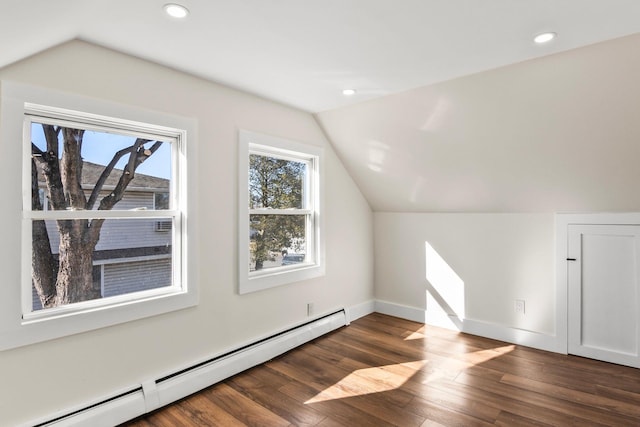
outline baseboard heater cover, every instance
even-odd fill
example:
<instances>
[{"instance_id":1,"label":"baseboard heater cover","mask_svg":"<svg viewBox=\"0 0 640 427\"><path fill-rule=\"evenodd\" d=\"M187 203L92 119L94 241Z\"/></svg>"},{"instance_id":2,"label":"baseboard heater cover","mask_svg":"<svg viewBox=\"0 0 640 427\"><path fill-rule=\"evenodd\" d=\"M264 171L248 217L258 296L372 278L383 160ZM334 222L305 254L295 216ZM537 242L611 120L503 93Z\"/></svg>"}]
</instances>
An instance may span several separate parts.
<instances>
[{"instance_id":1,"label":"baseboard heater cover","mask_svg":"<svg viewBox=\"0 0 640 427\"><path fill-rule=\"evenodd\" d=\"M144 383L128 392L100 401L47 421L29 424L32 426L41 427L49 426L54 427L83 426L108 427L122 423L176 401L250 368L260 364L325 334L348 324L346 309L342 309L311 321L218 356L168 375Z\"/></svg>"}]
</instances>

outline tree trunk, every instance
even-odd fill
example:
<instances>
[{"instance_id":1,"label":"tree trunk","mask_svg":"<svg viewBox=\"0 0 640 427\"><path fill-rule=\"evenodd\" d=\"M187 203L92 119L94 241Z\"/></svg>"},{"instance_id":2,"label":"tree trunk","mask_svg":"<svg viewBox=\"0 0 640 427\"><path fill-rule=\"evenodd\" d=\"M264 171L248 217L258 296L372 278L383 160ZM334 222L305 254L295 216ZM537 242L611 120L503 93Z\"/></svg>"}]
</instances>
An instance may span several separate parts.
<instances>
[{"instance_id":1,"label":"tree trunk","mask_svg":"<svg viewBox=\"0 0 640 427\"><path fill-rule=\"evenodd\" d=\"M59 268L56 283L56 294L55 303L51 306L57 306L94 299L100 297L99 291L93 289L93 269L92 256L97 242L93 242L86 238L90 231L88 219L80 220L58 220L58 227L60 235L59 256Z\"/></svg>"},{"instance_id":2,"label":"tree trunk","mask_svg":"<svg viewBox=\"0 0 640 427\"><path fill-rule=\"evenodd\" d=\"M44 220L36 220L32 222L32 281L42 305L44 307L52 304L55 298L55 291L56 264L51 250L49 237ZM36 162L32 160L31 165L32 180L31 193L31 199L32 209L40 211L43 207L40 198L37 176Z\"/></svg>"},{"instance_id":3,"label":"tree trunk","mask_svg":"<svg viewBox=\"0 0 640 427\"><path fill-rule=\"evenodd\" d=\"M69 209L78 210L93 209L106 181L120 159L128 153L129 159L114 189L100 201L98 210L110 210L121 200L128 185L134 179L136 168L157 150L162 145L163 141L155 141L151 147L146 149L144 144L152 141L138 137L133 144L116 152L94 186L88 201L82 185L82 171L83 167L82 150L84 130L53 125L42 124L46 142L46 150L42 150L32 142L32 210L42 210L39 195L38 167L47 188L47 194L53 210L62 211ZM45 221L34 219L32 227L32 281L44 308L50 308L102 297L100 291L93 286L93 254L100 237L100 231L105 219L75 219L71 220L56 220L60 238L59 249L59 257L57 263L51 249ZM61 132L63 140L61 157L59 139Z\"/></svg>"},{"instance_id":4,"label":"tree trunk","mask_svg":"<svg viewBox=\"0 0 640 427\"><path fill-rule=\"evenodd\" d=\"M50 242L46 227L45 220L36 220L32 222L32 281L41 303L42 307L48 307L54 304L56 291L55 280L56 282L56 263L50 248Z\"/></svg>"},{"instance_id":5,"label":"tree trunk","mask_svg":"<svg viewBox=\"0 0 640 427\"><path fill-rule=\"evenodd\" d=\"M265 254L266 251L264 239L262 234L263 230L261 230L256 233L255 238L255 270L262 270L264 261L266 259Z\"/></svg>"}]
</instances>

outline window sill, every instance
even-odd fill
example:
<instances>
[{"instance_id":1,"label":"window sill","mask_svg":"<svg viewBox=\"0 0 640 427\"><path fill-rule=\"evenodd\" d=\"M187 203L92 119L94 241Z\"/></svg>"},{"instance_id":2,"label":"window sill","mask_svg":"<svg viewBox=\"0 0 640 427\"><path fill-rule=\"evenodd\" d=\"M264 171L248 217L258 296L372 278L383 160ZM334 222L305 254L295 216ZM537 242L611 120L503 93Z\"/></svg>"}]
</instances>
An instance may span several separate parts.
<instances>
[{"instance_id":1,"label":"window sill","mask_svg":"<svg viewBox=\"0 0 640 427\"><path fill-rule=\"evenodd\" d=\"M260 291L274 287L302 281L324 276L325 270L323 265L310 264L293 269L281 269L278 271L270 271L263 273L249 273L244 277L240 277L239 290L239 294L245 294Z\"/></svg>"}]
</instances>

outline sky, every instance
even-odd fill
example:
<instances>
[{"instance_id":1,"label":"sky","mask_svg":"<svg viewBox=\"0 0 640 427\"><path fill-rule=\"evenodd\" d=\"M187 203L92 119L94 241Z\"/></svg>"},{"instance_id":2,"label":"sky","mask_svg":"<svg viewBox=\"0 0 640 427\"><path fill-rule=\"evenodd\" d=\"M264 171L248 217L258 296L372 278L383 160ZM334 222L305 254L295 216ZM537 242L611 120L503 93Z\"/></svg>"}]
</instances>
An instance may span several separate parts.
<instances>
[{"instance_id":1,"label":"sky","mask_svg":"<svg viewBox=\"0 0 640 427\"><path fill-rule=\"evenodd\" d=\"M82 154L83 160L102 165L107 165L112 159L114 154L121 149L132 145L135 141L135 137L97 131L86 131L83 138ZM169 142L164 142L159 149L154 153L136 169L136 173L148 175L167 179L171 179L171 147ZM43 129L41 125L37 123L32 123L31 132L31 141L43 151L46 146ZM115 168L122 169L128 160L128 156L123 156L117 164ZM149 143L144 146L149 149L153 143Z\"/></svg>"}]
</instances>

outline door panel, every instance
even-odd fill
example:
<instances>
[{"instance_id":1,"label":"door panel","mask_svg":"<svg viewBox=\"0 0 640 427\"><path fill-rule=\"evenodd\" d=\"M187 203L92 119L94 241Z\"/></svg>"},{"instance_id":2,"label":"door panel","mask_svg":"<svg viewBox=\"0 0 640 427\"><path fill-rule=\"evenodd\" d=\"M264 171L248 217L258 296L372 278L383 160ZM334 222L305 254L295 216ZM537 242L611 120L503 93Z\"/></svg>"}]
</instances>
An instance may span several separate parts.
<instances>
[{"instance_id":1,"label":"door panel","mask_svg":"<svg viewBox=\"0 0 640 427\"><path fill-rule=\"evenodd\" d=\"M576 261L568 261L569 287L569 353L611 362L640 367L639 348L639 281L638 273L640 250L640 226L612 225L569 225L568 258Z\"/></svg>"}]
</instances>

